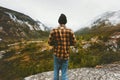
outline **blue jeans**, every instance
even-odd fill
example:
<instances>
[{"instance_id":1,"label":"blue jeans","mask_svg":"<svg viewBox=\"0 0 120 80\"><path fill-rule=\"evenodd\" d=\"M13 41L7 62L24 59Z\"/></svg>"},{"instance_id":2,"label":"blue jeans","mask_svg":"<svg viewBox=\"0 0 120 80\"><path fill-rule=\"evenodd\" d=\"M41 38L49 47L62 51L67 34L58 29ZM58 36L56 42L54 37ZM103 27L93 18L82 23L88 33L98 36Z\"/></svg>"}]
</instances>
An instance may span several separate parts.
<instances>
[{"instance_id":1,"label":"blue jeans","mask_svg":"<svg viewBox=\"0 0 120 80\"><path fill-rule=\"evenodd\" d=\"M59 72L61 69L62 75L62 80L68 80L67 74L68 66L68 60L64 60L58 59L55 55L54 57L54 80L59 80Z\"/></svg>"}]
</instances>

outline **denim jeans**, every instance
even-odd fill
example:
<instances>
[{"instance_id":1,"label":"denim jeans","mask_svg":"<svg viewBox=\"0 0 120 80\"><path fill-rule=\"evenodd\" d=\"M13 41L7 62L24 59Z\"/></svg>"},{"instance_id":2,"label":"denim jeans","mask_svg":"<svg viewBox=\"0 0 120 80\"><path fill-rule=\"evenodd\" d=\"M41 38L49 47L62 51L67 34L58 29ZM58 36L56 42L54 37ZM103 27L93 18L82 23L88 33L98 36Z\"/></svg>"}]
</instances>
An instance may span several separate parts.
<instances>
[{"instance_id":1,"label":"denim jeans","mask_svg":"<svg viewBox=\"0 0 120 80\"><path fill-rule=\"evenodd\" d=\"M68 60L64 60L58 59L55 55L54 57L54 80L59 80L59 72L61 69L62 75L62 80L68 80L67 74L68 66Z\"/></svg>"}]
</instances>

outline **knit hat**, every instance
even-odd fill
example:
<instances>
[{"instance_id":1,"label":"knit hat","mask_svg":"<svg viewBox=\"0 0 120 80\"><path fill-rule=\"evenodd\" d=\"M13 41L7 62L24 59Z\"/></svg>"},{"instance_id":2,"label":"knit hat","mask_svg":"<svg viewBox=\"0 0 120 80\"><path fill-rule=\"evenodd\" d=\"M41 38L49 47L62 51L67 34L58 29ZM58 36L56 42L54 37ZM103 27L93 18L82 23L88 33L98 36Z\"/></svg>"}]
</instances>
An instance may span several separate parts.
<instances>
[{"instance_id":1,"label":"knit hat","mask_svg":"<svg viewBox=\"0 0 120 80\"><path fill-rule=\"evenodd\" d=\"M63 14L61 14L58 20L58 23L61 24L66 24L67 22L66 16Z\"/></svg>"}]
</instances>

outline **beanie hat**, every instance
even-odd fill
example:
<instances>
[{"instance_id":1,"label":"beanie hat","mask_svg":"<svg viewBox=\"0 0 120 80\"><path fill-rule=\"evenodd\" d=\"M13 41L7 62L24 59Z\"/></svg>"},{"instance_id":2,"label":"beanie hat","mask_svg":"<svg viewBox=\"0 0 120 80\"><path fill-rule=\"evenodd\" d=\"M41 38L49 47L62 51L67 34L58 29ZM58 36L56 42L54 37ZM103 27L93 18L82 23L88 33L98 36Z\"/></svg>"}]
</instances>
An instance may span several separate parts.
<instances>
[{"instance_id":1,"label":"beanie hat","mask_svg":"<svg viewBox=\"0 0 120 80\"><path fill-rule=\"evenodd\" d=\"M61 24L66 24L67 22L66 16L63 14L61 14L58 20L58 23Z\"/></svg>"}]
</instances>

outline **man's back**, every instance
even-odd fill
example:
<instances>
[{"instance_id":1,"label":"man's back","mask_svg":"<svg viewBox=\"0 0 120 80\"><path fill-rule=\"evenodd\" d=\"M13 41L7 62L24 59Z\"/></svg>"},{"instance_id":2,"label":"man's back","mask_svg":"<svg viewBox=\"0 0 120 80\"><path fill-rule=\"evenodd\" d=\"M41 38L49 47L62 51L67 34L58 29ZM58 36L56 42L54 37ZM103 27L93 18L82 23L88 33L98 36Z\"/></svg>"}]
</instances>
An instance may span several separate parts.
<instances>
[{"instance_id":1,"label":"man's back","mask_svg":"<svg viewBox=\"0 0 120 80\"><path fill-rule=\"evenodd\" d=\"M52 46L54 47L54 55L59 58L62 59L63 59L67 60L69 57L70 51L69 50L70 46L74 46L76 41L75 36L71 29L66 28L63 24L62 26L61 26L57 28L52 30L50 34L48 43Z\"/></svg>"}]
</instances>

